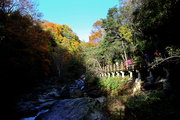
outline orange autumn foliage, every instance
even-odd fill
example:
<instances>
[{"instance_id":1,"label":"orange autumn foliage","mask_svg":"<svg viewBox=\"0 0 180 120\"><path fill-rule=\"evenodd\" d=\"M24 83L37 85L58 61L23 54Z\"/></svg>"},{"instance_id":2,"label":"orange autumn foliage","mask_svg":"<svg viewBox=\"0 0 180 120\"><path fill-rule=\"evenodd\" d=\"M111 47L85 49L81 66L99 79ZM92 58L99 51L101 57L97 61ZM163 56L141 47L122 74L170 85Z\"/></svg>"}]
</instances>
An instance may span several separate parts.
<instances>
[{"instance_id":1,"label":"orange autumn foliage","mask_svg":"<svg viewBox=\"0 0 180 120\"><path fill-rule=\"evenodd\" d=\"M74 54L79 55L80 45L80 41L77 35L75 35L75 34L72 30L68 25L61 25L52 23L47 21L43 21L42 23L43 29L50 32L53 36L57 45L63 49L67 49L66 50L61 52L62 55L61 56L62 62L63 60L62 65L64 65L69 60L72 54Z\"/></svg>"},{"instance_id":2,"label":"orange autumn foliage","mask_svg":"<svg viewBox=\"0 0 180 120\"><path fill-rule=\"evenodd\" d=\"M103 23L101 22L103 21L100 20L96 21L93 25L93 27L101 27L99 26Z\"/></svg>"},{"instance_id":3,"label":"orange autumn foliage","mask_svg":"<svg viewBox=\"0 0 180 120\"><path fill-rule=\"evenodd\" d=\"M21 4L12 3L16 0L1 0L0 5L0 18L1 27L0 28L1 33L0 34L0 52L1 56L0 63L0 74L2 80L9 80L7 81L13 85L8 88L18 89L16 88L22 89L26 89L27 85L31 85L48 76L52 74L52 70L51 66L52 62L51 55L51 49L50 51L52 36L48 31L44 31L41 26L40 22L35 20L35 19L30 12L32 12L31 5L30 6L27 4L33 4L28 0L22 0L17 3L24 3L22 7ZM34 14L36 14L34 10Z\"/></svg>"},{"instance_id":4,"label":"orange autumn foliage","mask_svg":"<svg viewBox=\"0 0 180 120\"><path fill-rule=\"evenodd\" d=\"M102 21L99 20L97 21L93 24L93 28L94 28L91 32L91 36L89 36L89 43L94 43L91 45L93 45L97 46L95 45L99 44L99 40L102 38L103 34L101 27Z\"/></svg>"}]
</instances>

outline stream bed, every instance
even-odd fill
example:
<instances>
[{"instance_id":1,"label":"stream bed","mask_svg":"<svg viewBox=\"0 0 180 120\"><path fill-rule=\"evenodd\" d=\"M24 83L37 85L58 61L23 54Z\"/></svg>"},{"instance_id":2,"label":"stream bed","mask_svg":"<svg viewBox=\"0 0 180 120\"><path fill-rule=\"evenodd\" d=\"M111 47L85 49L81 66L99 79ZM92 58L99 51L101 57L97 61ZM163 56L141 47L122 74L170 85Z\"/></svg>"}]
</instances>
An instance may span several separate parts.
<instances>
[{"instance_id":1,"label":"stream bed","mask_svg":"<svg viewBox=\"0 0 180 120\"><path fill-rule=\"evenodd\" d=\"M69 120L78 120L82 119L93 120L99 119L97 120L104 120L105 118L102 112L102 105L104 101L104 97L92 98L90 97L83 91L85 87L85 77L83 74L80 79L74 81L71 85L67 85L52 87L48 90L41 94L35 99L32 100L31 95L30 95L31 101L29 98L29 101L26 97L26 100L23 99L17 103L20 116L23 115L17 120Z\"/></svg>"}]
</instances>

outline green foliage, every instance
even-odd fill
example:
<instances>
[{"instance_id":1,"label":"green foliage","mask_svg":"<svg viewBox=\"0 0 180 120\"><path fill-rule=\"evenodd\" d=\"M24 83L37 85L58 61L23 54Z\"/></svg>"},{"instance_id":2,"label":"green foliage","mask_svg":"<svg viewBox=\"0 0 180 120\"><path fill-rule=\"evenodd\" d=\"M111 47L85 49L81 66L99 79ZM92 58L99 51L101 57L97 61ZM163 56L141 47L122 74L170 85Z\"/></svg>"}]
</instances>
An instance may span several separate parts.
<instances>
[{"instance_id":1,"label":"green foliage","mask_svg":"<svg viewBox=\"0 0 180 120\"><path fill-rule=\"evenodd\" d=\"M145 64L144 56L148 56L148 63L153 63L154 53L157 49L161 53L161 57L175 56L179 56L180 52L180 46L178 29L180 26L179 18L180 4L179 0L123 0L119 8L116 7L109 9L106 19L102 19L102 26L104 33L99 45L93 48L88 48L85 54L87 60L90 58L88 68L92 66L96 66L96 70L100 71L100 67L97 63L103 66L114 63L117 61L124 61L128 59L132 59L137 64L136 68L138 69L139 63ZM164 95L160 92L143 93L136 96L129 96L132 92L133 83L128 81L123 82L122 78L113 77L108 78L101 78L98 83L102 91L103 91L109 96L117 96L121 95L125 102L127 110L126 111L127 119L139 120L140 119L168 119L162 115L168 116L172 110L163 109L163 104L165 104L171 108L167 101L163 101L162 98L164 99ZM119 116L115 111L114 115L117 120ZM175 76L173 80L176 80Z\"/></svg>"},{"instance_id":2,"label":"green foliage","mask_svg":"<svg viewBox=\"0 0 180 120\"><path fill-rule=\"evenodd\" d=\"M127 24L125 25L120 27L119 29L120 35L121 37L129 42L132 42L132 38L131 40L132 36L131 29L129 29Z\"/></svg>"},{"instance_id":3,"label":"green foliage","mask_svg":"<svg viewBox=\"0 0 180 120\"><path fill-rule=\"evenodd\" d=\"M146 105L150 105L155 102L160 100L160 95L161 93L157 91L152 91L154 92L146 94L144 93L137 95L133 98L129 98L129 100L127 102L127 107L135 110L136 109L141 109L142 106Z\"/></svg>"},{"instance_id":4,"label":"green foliage","mask_svg":"<svg viewBox=\"0 0 180 120\"><path fill-rule=\"evenodd\" d=\"M71 81L75 79L78 79L83 73L84 75L85 68L83 64L82 65L82 60L78 60L80 59L75 56L71 56L70 60L68 60L64 66L66 67L61 71L62 73L61 77L63 80L63 82L67 82Z\"/></svg>"},{"instance_id":5,"label":"green foliage","mask_svg":"<svg viewBox=\"0 0 180 120\"><path fill-rule=\"evenodd\" d=\"M88 72L90 73L86 73L86 85L89 86L93 86L98 84L99 78L100 77L98 77L92 73Z\"/></svg>"},{"instance_id":6,"label":"green foliage","mask_svg":"<svg viewBox=\"0 0 180 120\"><path fill-rule=\"evenodd\" d=\"M126 84L128 79L129 79L129 76L125 76L123 79L120 75L120 77L116 77L104 78L100 78L98 82L98 86L100 87L102 91L106 92L109 96L115 96L119 95L118 92L118 90Z\"/></svg>"},{"instance_id":7,"label":"green foliage","mask_svg":"<svg viewBox=\"0 0 180 120\"><path fill-rule=\"evenodd\" d=\"M109 9L108 13L106 18L102 20L101 28L103 28L103 38L102 38L99 43L101 43L95 47L88 47L84 49L83 54L83 55L85 59L87 69L94 72L97 76L99 74L101 70L101 66L103 66L109 64L113 64L118 61L118 62L122 61L123 62L129 59L133 58L136 47L134 44L133 37L132 16L131 16L135 8L135 6L132 1L126 3L125 0L123 6L120 6L120 8L114 7Z\"/></svg>"},{"instance_id":8,"label":"green foliage","mask_svg":"<svg viewBox=\"0 0 180 120\"><path fill-rule=\"evenodd\" d=\"M124 22L125 17L122 15L125 15L125 13L123 14L119 13L120 11L118 8L114 7L114 8L109 9L108 14L106 19L102 19L102 28L104 29L104 33L103 37L100 41L100 43L98 46L90 48L85 49L84 53L85 57L85 59L88 58L86 61L92 65L94 60L98 62L101 66L107 64L111 64L116 62L117 61L121 61L121 60L125 61L127 59L131 58L135 50L135 46L133 44L132 39L131 26L130 26ZM122 13L124 11L122 10L121 10ZM101 68L96 68L99 69Z\"/></svg>"},{"instance_id":9,"label":"green foliage","mask_svg":"<svg viewBox=\"0 0 180 120\"><path fill-rule=\"evenodd\" d=\"M142 0L133 14L134 16L133 22L134 36L135 40L138 45L138 50L137 52L143 53L147 52L152 55L154 51L157 50L164 52L165 52L165 48L168 46L174 45L175 47L179 47L180 45L177 38L178 38L177 30L178 26L180 26L178 17L179 13L176 11L179 11L179 1L173 0L155 0L157 1L151 0Z\"/></svg>"},{"instance_id":10,"label":"green foliage","mask_svg":"<svg viewBox=\"0 0 180 120\"><path fill-rule=\"evenodd\" d=\"M169 45L167 48L166 46L166 50L169 56L175 56L180 55L180 48L176 48L175 46L170 47Z\"/></svg>"},{"instance_id":11,"label":"green foliage","mask_svg":"<svg viewBox=\"0 0 180 120\"><path fill-rule=\"evenodd\" d=\"M177 116L171 116L169 112L176 111L176 109L174 109L173 103L171 103L172 101L175 102L176 100L170 100L173 98L169 98L171 97L165 95L163 92L159 91L151 91L153 92L146 93L142 93L133 97L134 96L128 97L126 104L125 102L126 108L126 115L128 112L128 114L125 118L125 119L129 119L138 120L142 119L142 118L146 120L147 119L152 119L159 120L163 119L167 120L171 118L173 119L177 119L179 117Z\"/></svg>"}]
</instances>

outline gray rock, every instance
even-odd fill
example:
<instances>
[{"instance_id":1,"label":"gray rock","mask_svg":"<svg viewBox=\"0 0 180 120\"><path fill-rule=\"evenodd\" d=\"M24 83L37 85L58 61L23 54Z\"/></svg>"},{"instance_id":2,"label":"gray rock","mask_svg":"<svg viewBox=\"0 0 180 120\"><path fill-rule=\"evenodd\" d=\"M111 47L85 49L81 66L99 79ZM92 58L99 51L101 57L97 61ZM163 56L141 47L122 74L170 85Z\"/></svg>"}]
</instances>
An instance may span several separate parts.
<instances>
[{"instance_id":1,"label":"gray rock","mask_svg":"<svg viewBox=\"0 0 180 120\"><path fill-rule=\"evenodd\" d=\"M85 75L81 75L81 78L80 79L84 81L86 80L86 76Z\"/></svg>"},{"instance_id":2,"label":"gray rock","mask_svg":"<svg viewBox=\"0 0 180 120\"><path fill-rule=\"evenodd\" d=\"M102 105L104 102L104 97L100 97L95 99L98 100Z\"/></svg>"},{"instance_id":3,"label":"gray rock","mask_svg":"<svg viewBox=\"0 0 180 120\"><path fill-rule=\"evenodd\" d=\"M56 98L60 97L60 96L57 89L54 88L52 89L46 93L45 92L43 96L41 96L45 99L50 98Z\"/></svg>"},{"instance_id":4,"label":"gray rock","mask_svg":"<svg viewBox=\"0 0 180 120\"><path fill-rule=\"evenodd\" d=\"M97 104L101 104L96 100L91 98L86 97L84 98L69 99L61 100L55 103L51 109L47 112L39 115L35 120L83 120L81 119L95 120L100 119L98 120L103 120L104 118L103 114L100 112Z\"/></svg>"},{"instance_id":5,"label":"gray rock","mask_svg":"<svg viewBox=\"0 0 180 120\"><path fill-rule=\"evenodd\" d=\"M83 96L79 94L78 96L77 95L77 93L82 93L83 88L84 90L85 85L84 80L85 80L85 76L80 77L83 78L79 80L75 80L74 84L72 84L69 88L69 92L70 96L72 96L76 95L74 96L80 97L81 97ZM78 90L79 92L77 92ZM82 79L83 79L83 80L82 81ZM74 98L75 97L73 97L73 98ZM81 91L80 91L80 90L81 90Z\"/></svg>"}]
</instances>

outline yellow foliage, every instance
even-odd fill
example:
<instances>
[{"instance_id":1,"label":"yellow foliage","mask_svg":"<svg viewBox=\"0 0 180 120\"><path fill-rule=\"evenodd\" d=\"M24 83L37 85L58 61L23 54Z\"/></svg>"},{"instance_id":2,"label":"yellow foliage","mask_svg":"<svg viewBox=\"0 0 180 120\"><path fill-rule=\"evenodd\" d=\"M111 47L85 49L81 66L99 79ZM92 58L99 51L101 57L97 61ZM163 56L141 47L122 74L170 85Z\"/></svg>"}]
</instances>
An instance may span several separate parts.
<instances>
[{"instance_id":1,"label":"yellow foliage","mask_svg":"<svg viewBox=\"0 0 180 120\"><path fill-rule=\"evenodd\" d=\"M79 42L74 42L74 45L78 46L77 45L79 46Z\"/></svg>"},{"instance_id":2,"label":"yellow foliage","mask_svg":"<svg viewBox=\"0 0 180 120\"><path fill-rule=\"evenodd\" d=\"M129 42L132 42L132 34L130 29L129 29L127 24L125 25L120 27L119 32L120 32L120 36Z\"/></svg>"},{"instance_id":3,"label":"yellow foliage","mask_svg":"<svg viewBox=\"0 0 180 120\"><path fill-rule=\"evenodd\" d=\"M66 24L62 25L51 23L47 21L42 24L44 25L42 25L45 30L50 31L51 35L53 35L55 40L56 44L63 49L65 49L65 51L61 51L61 53L53 53L57 56L59 55L57 54L61 54L61 58L63 55L62 62L63 60L62 64L64 64L70 59L70 55L73 54L77 54L78 56L80 49L80 44L78 40L77 42L77 37L70 27L67 25ZM46 49L46 47L44 46L40 49Z\"/></svg>"}]
</instances>

